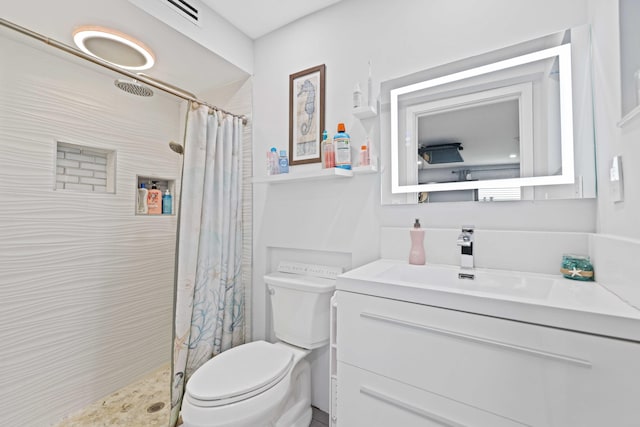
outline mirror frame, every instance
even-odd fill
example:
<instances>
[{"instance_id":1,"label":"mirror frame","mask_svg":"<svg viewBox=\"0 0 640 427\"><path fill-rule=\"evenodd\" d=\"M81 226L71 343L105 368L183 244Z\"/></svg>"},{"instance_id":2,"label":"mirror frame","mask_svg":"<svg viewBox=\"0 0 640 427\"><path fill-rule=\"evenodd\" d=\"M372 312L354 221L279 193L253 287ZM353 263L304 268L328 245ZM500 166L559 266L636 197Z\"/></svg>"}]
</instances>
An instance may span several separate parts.
<instances>
[{"instance_id":1,"label":"mirror frame","mask_svg":"<svg viewBox=\"0 0 640 427\"><path fill-rule=\"evenodd\" d=\"M461 190L485 188L499 188L571 184L575 183L574 170L574 147L571 52L571 43L566 43L558 46L541 50L447 75L400 87L390 91L391 143L391 190L392 194ZM451 83L505 69L558 56L559 66L560 118L560 128L562 175L497 179L471 182L467 181L430 184L399 185L400 172L398 154L399 96Z\"/></svg>"}]
</instances>

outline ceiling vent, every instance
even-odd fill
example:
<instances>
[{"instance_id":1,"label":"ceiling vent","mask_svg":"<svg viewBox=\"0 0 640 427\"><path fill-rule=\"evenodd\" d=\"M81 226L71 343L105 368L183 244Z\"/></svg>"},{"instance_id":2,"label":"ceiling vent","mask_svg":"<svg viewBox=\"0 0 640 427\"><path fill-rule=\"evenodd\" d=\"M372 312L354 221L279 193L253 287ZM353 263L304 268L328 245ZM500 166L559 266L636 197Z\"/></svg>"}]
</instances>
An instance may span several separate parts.
<instances>
[{"instance_id":1,"label":"ceiling vent","mask_svg":"<svg viewBox=\"0 0 640 427\"><path fill-rule=\"evenodd\" d=\"M459 151L463 150L462 144L459 142L444 142L440 143L426 145L419 147L418 152L419 155L430 164L452 163L464 161Z\"/></svg>"},{"instance_id":2,"label":"ceiling vent","mask_svg":"<svg viewBox=\"0 0 640 427\"><path fill-rule=\"evenodd\" d=\"M172 9L191 22L195 24L199 25L199 10L195 5L193 1L189 2L184 0L166 0L166 4Z\"/></svg>"}]
</instances>

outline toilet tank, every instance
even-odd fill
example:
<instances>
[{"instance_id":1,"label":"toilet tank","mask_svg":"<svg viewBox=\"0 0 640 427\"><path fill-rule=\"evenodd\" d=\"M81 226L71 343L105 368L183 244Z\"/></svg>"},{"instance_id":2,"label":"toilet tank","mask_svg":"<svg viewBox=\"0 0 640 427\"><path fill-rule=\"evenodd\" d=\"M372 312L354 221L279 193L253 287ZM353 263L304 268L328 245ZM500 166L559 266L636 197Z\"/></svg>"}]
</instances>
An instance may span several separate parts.
<instances>
[{"instance_id":1,"label":"toilet tank","mask_svg":"<svg viewBox=\"0 0 640 427\"><path fill-rule=\"evenodd\" d=\"M276 337L280 340L293 345L307 349L316 349L329 343L330 317L330 299L335 289L335 280L331 279L279 272L274 272L264 276L272 306L272 313L273 325Z\"/></svg>"}]
</instances>

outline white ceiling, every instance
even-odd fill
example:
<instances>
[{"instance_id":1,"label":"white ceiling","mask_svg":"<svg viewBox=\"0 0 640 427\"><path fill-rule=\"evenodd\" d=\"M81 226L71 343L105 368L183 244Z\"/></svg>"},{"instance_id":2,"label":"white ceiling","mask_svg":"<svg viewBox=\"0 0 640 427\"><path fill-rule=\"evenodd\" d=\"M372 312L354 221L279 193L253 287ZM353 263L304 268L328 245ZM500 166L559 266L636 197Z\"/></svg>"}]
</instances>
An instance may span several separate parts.
<instances>
[{"instance_id":1,"label":"white ceiling","mask_svg":"<svg viewBox=\"0 0 640 427\"><path fill-rule=\"evenodd\" d=\"M339 2L343 0L200 0L205 4L227 20L252 39L256 39L272 31L288 24L300 18Z\"/></svg>"},{"instance_id":2,"label":"white ceiling","mask_svg":"<svg viewBox=\"0 0 640 427\"><path fill-rule=\"evenodd\" d=\"M0 10L2 18L52 39L73 47L72 32L81 25L100 25L128 34L149 46L156 56L156 65L145 73L153 78L166 82L202 97L207 101L214 103L224 102L217 96L229 88L235 87L247 78L249 74L183 33L178 31L147 13L127 0L92 1L82 0L22 0L2 3ZM251 38L256 38L307 15L336 3L342 0L198 0L203 7L209 7ZM41 44L43 50L53 53L57 50Z\"/></svg>"},{"instance_id":3,"label":"white ceiling","mask_svg":"<svg viewBox=\"0 0 640 427\"><path fill-rule=\"evenodd\" d=\"M176 31L126 0L93 1L79 0L58 0L54 1L32 0L21 0L1 4L0 11L2 18L75 48L72 36L73 30L82 25L100 25L128 34L149 46L156 56L156 65L144 73L198 95L229 85L247 78L248 74L186 36ZM57 53L56 49L41 44L43 49L51 53ZM216 99L206 99L215 103ZM211 73L204 70L216 70Z\"/></svg>"}]
</instances>

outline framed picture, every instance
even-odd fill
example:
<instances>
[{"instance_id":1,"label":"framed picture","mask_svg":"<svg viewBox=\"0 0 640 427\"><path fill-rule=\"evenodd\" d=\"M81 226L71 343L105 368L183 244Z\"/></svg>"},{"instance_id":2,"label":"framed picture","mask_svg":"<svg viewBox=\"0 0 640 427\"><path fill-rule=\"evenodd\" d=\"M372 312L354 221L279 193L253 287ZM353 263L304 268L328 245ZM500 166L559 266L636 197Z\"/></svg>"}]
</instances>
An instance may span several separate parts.
<instances>
[{"instance_id":1,"label":"framed picture","mask_svg":"<svg viewBox=\"0 0 640 427\"><path fill-rule=\"evenodd\" d=\"M290 75L289 94L289 164L292 165L321 162L321 144L324 127L325 92L325 65L323 64Z\"/></svg>"}]
</instances>

